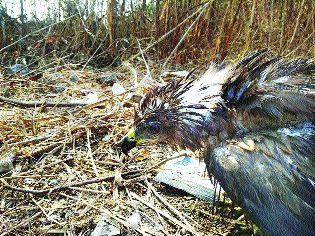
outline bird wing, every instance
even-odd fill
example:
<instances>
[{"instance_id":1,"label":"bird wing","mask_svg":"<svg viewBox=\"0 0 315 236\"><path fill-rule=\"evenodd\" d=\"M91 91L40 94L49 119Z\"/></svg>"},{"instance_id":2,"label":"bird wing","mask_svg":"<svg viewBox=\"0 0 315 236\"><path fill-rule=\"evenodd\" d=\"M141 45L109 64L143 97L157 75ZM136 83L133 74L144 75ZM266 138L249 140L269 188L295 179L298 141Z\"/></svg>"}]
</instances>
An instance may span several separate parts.
<instances>
[{"instance_id":1,"label":"bird wing","mask_svg":"<svg viewBox=\"0 0 315 236\"><path fill-rule=\"evenodd\" d=\"M315 155L315 126L311 124L307 124L302 127L297 129L280 129L276 131L269 131L257 133L250 133L239 139L225 141L218 146L212 152L210 148L206 149L204 155L209 173L217 178L223 188L230 196L235 201L243 208L255 223L269 235L314 235L315 230L314 226L315 218L315 190L314 186L315 176L315 167L314 163Z\"/></svg>"},{"instance_id":2,"label":"bird wing","mask_svg":"<svg viewBox=\"0 0 315 236\"><path fill-rule=\"evenodd\" d=\"M315 85L315 62L311 60L299 59L287 60L283 58L277 58L269 59L266 49L251 54L233 67L234 72L231 78L226 82L222 88L222 97L228 110L233 112L236 118L235 122L241 122L244 130L249 130L267 128L277 128L286 125L294 125L306 120L315 121L315 95L314 91Z\"/></svg>"}]
</instances>

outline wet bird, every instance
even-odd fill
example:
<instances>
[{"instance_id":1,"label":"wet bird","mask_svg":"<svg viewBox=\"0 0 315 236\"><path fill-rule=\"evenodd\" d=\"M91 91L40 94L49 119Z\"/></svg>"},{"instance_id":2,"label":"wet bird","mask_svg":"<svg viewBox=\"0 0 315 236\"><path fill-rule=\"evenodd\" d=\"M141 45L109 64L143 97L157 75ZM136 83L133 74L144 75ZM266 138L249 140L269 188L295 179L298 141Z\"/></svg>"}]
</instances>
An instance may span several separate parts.
<instances>
[{"instance_id":1,"label":"wet bird","mask_svg":"<svg viewBox=\"0 0 315 236\"><path fill-rule=\"evenodd\" d=\"M231 199L241 206L255 224L268 235L315 235L315 170L314 166L315 152L315 102L314 82L315 62L307 59L297 59L289 60L279 57L269 59L269 50L260 50L250 54L236 64L222 68L214 64L198 79L187 78L172 81L165 85L153 88L143 97L136 112L133 127L124 138L122 142L122 150L126 155L133 147L154 141L168 144L177 149L188 149L198 152L205 161L209 176L214 176Z\"/></svg>"}]
</instances>

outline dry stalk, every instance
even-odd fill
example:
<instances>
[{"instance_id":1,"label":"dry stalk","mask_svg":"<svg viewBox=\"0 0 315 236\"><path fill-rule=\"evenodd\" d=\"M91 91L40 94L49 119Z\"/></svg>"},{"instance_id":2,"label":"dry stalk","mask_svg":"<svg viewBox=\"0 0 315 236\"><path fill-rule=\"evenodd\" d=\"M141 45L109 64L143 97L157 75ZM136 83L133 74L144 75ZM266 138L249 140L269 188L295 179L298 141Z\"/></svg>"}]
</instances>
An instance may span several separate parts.
<instances>
[{"instance_id":1,"label":"dry stalk","mask_svg":"<svg viewBox=\"0 0 315 236\"><path fill-rule=\"evenodd\" d=\"M89 103L77 102L57 102L39 101L24 101L17 99L11 99L1 96L0 97L0 102L4 102L9 104L18 106L23 107L28 107L26 108L33 107L69 107L84 106L89 105Z\"/></svg>"},{"instance_id":2,"label":"dry stalk","mask_svg":"<svg viewBox=\"0 0 315 236\"><path fill-rule=\"evenodd\" d=\"M108 209L106 209L95 206L88 202L83 200L81 200L80 203L82 203L98 211L107 216L107 218L110 218L116 221L127 228L132 228L136 231L140 233L145 235L146 233L144 230L136 228L134 228L131 226L129 224L126 219L123 216L119 215L121 216L116 215ZM63 193L60 193L60 195L76 201L78 201L80 200L76 198Z\"/></svg>"},{"instance_id":3,"label":"dry stalk","mask_svg":"<svg viewBox=\"0 0 315 236\"><path fill-rule=\"evenodd\" d=\"M33 221L34 220L43 213L42 212L41 210L40 212L38 212L29 218L22 221L20 223L9 229L5 232L0 235L0 236L4 236L9 234L18 228Z\"/></svg>"},{"instance_id":4,"label":"dry stalk","mask_svg":"<svg viewBox=\"0 0 315 236\"><path fill-rule=\"evenodd\" d=\"M201 235L195 231L196 230L192 228L179 221L178 220L167 213L159 209L153 205L144 200L144 199L135 193L134 192L130 192L130 194L133 198L150 208L157 212L171 222L175 225L177 225L193 234L194 235Z\"/></svg>"}]
</instances>

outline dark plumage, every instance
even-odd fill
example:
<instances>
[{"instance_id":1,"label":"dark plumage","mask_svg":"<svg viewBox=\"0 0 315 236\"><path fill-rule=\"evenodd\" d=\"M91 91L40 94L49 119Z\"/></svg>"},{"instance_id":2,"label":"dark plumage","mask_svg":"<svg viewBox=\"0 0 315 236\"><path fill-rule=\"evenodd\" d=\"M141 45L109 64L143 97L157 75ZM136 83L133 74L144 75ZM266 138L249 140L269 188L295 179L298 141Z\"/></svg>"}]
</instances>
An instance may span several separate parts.
<instances>
[{"instance_id":1,"label":"dark plumage","mask_svg":"<svg viewBox=\"0 0 315 236\"><path fill-rule=\"evenodd\" d=\"M235 65L221 69L215 65L211 65L208 71L198 80L185 79L171 82L164 86L154 88L144 96L139 106L139 110L136 114L134 128L127 134L122 144L122 149L125 154L134 146L153 140L166 143L173 147L186 148L194 151L200 150L206 163L209 174L217 179L230 197L245 210L252 220L266 233L270 235L315 235L315 186L315 128L314 123L315 119L314 86L315 62L304 59L286 60L282 58L276 58L268 59L268 50L262 50L251 54Z\"/></svg>"}]
</instances>

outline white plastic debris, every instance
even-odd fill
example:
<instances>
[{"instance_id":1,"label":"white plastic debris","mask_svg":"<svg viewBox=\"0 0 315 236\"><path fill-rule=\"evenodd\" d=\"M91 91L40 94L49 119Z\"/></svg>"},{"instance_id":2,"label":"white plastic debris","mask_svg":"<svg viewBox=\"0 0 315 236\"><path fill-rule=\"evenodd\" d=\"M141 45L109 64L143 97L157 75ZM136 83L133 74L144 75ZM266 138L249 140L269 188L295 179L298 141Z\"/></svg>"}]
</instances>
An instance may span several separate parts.
<instances>
[{"instance_id":1,"label":"white plastic debris","mask_svg":"<svg viewBox=\"0 0 315 236\"><path fill-rule=\"evenodd\" d=\"M7 172L13 169L14 167L13 162L14 162L16 157L16 153L14 152L7 152L9 153L1 154L0 157L0 173L5 172Z\"/></svg>"},{"instance_id":2,"label":"white plastic debris","mask_svg":"<svg viewBox=\"0 0 315 236\"><path fill-rule=\"evenodd\" d=\"M117 226L110 224L106 222L106 218L102 218L97 224L94 230L92 231L91 236L117 236L121 235L121 231L120 230Z\"/></svg>"},{"instance_id":3,"label":"white plastic debris","mask_svg":"<svg viewBox=\"0 0 315 236\"><path fill-rule=\"evenodd\" d=\"M98 93L89 93L86 97L86 102L90 104L95 103L98 101Z\"/></svg>"},{"instance_id":4,"label":"white plastic debris","mask_svg":"<svg viewBox=\"0 0 315 236\"><path fill-rule=\"evenodd\" d=\"M125 89L122 85L118 83L114 83L112 87L113 96L114 95L119 95L123 93L125 93L126 90Z\"/></svg>"},{"instance_id":5,"label":"white plastic debris","mask_svg":"<svg viewBox=\"0 0 315 236\"><path fill-rule=\"evenodd\" d=\"M189 72L185 70L183 71L168 71L164 72L159 76L164 77L170 76L177 77L186 77L189 73Z\"/></svg>"},{"instance_id":6,"label":"white plastic debris","mask_svg":"<svg viewBox=\"0 0 315 236\"><path fill-rule=\"evenodd\" d=\"M89 93L88 93L84 99L74 99L69 102L73 103L79 103L92 104L97 102L99 97L100 92L91 92Z\"/></svg>"},{"instance_id":7,"label":"white plastic debris","mask_svg":"<svg viewBox=\"0 0 315 236\"><path fill-rule=\"evenodd\" d=\"M127 221L130 225L130 226L134 228L138 228L141 222L141 218L139 212L136 210L127 220Z\"/></svg>"},{"instance_id":8,"label":"white plastic debris","mask_svg":"<svg viewBox=\"0 0 315 236\"><path fill-rule=\"evenodd\" d=\"M180 189L196 197L206 201L212 201L214 194L215 190L215 186L211 182L208 176L204 176L205 170L205 163L187 156L183 156L185 157L180 157L173 160L168 161L165 165L162 171L158 173L154 180L171 186L175 188Z\"/></svg>"}]
</instances>

